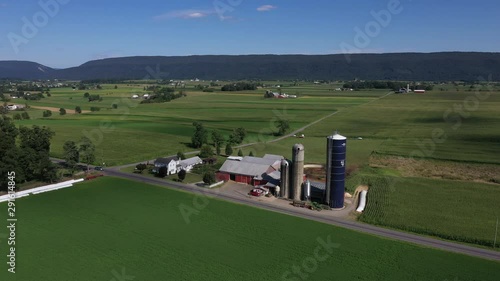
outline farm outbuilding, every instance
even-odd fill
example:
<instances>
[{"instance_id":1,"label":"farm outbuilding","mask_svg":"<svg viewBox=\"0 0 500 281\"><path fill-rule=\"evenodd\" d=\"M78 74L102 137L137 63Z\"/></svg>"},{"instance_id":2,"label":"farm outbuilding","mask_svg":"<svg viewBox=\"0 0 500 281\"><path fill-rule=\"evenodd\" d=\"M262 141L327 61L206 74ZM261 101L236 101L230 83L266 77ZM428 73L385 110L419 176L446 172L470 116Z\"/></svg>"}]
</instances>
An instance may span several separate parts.
<instances>
[{"instance_id":1,"label":"farm outbuilding","mask_svg":"<svg viewBox=\"0 0 500 281\"><path fill-rule=\"evenodd\" d=\"M279 170L282 156L274 155L267 155L263 158L247 156L239 160L226 160L217 174L217 179L226 181L231 180L237 182L256 186L271 183L274 185L278 184L279 180Z\"/></svg>"}]
</instances>

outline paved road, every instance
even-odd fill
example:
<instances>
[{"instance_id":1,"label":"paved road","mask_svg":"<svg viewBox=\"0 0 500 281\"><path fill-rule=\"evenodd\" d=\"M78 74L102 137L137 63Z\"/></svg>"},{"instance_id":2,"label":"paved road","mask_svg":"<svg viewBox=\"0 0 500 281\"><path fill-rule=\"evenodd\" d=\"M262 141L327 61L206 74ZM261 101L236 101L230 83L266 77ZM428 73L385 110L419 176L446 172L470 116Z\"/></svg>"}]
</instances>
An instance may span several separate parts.
<instances>
[{"instance_id":1,"label":"paved road","mask_svg":"<svg viewBox=\"0 0 500 281\"><path fill-rule=\"evenodd\" d=\"M158 185L203 195L252 206L272 211L325 223L361 232L411 243L426 247L430 247L452 252L493 260L500 261L500 252L475 247L407 233L383 228L345 219L325 216L324 212L312 212L298 208L289 208L268 203L254 200L244 197L217 192L217 190L210 190L175 182L167 182L164 180L131 173L122 172L115 169L108 169L104 172L110 176L118 177L146 183Z\"/></svg>"}]
</instances>

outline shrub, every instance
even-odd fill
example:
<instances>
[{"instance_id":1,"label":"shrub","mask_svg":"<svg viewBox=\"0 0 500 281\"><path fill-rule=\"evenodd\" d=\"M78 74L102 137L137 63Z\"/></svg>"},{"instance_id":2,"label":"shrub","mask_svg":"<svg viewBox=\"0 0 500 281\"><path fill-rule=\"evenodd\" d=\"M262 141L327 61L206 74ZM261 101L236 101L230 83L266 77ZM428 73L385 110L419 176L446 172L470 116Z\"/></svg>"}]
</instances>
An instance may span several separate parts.
<instances>
[{"instance_id":1,"label":"shrub","mask_svg":"<svg viewBox=\"0 0 500 281\"><path fill-rule=\"evenodd\" d=\"M65 115L66 114L66 110L64 108L60 108L59 112L61 116L62 115Z\"/></svg>"},{"instance_id":2,"label":"shrub","mask_svg":"<svg viewBox=\"0 0 500 281\"><path fill-rule=\"evenodd\" d=\"M215 173L213 172L206 172L203 176L203 182L208 185L214 184L216 182Z\"/></svg>"}]
</instances>

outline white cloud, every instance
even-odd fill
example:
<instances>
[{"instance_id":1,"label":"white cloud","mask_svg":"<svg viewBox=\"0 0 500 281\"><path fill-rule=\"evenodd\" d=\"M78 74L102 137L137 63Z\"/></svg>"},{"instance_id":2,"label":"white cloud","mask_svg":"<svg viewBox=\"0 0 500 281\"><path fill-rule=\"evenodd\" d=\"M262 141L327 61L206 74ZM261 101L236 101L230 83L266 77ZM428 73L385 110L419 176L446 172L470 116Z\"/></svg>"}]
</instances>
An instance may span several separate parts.
<instances>
[{"instance_id":1,"label":"white cloud","mask_svg":"<svg viewBox=\"0 0 500 281\"><path fill-rule=\"evenodd\" d=\"M261 12L265 12L273 10L278 8L277 7L272 5L264 5L259 7L258 6L257 11Z\"/></svg>"},{"instance_id":2,"label":"white cloud","mask_svg":"<svg viewBox=\"0 0 500 281\"><path fill-rule=\"evenodd\" d=\"M215 12L211 10L178 10L176 11L172 11L164 14L158 15L153 17L153 19L157 21L173 19L179 18L184 19L194 19L206 17L211 15Z\"/></svg>"}]
</instances>

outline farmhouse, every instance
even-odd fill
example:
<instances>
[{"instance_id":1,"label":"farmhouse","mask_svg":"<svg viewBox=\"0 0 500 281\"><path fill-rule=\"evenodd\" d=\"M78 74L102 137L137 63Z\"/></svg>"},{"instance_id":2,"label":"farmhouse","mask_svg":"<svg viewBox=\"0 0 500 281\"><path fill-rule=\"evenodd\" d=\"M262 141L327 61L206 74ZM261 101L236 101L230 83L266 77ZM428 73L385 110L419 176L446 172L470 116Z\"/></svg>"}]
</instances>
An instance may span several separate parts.
<instances>
[{"instance_id":1,"label":"farmhouse","mask_svg":"<svg viewBox=\"0 0 500 281\"><path fill-rule=\"evenodd\" d=\"M244 157L240 160L234 160L228 159L222 166L217 174L217 179L226 181L231 180L238 182L256 186L261 185L266 185L273 187L279 183L280 175L279 169L281 161L284 157L278 155L266 154L263 158L247 156Z\"/></svg>"},{"instance_id":2,"label":"farmhouse","mask_svg":"<svg viewBox=\"0 0 500 281\"><path fill-rule=\"evenodd\" d=\"M180 163L179 158L176 156L172 157L164 158L159 158L155 160L154 164L155 168L154 167L153 172L158 173L160 168L163 167L167 167L167 175L169 175L177 173L177 168Z\"/></svg>"},{"instance_id":3,"label":"farmhouse","mask_svg":"<svg viewBox=\"0 0 500 281\"><path fill-rule=\"evenodd\" d=\"M194 166L203 163L203 160L197 156L194 157L186 159L180 161L178 166L177 167L177 172L181 172L179 171L184 170L187 172L191 171Z\"/></svg>"}]
</instances>

